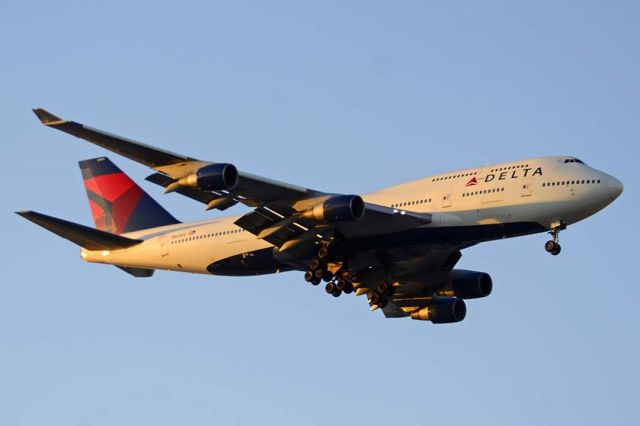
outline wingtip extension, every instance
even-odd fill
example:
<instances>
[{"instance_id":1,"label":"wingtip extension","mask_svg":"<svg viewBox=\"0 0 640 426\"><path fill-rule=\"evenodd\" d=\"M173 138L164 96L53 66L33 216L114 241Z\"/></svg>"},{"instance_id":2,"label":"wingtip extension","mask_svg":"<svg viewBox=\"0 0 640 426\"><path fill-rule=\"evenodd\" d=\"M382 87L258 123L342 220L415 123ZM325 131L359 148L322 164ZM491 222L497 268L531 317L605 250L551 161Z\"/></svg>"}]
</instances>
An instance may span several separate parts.
<instances>
[{"instance_id":1,"label":"wingtip extension","mask_svg":"<svg viewBox=\"0 0 640 426\"><path fill-rule=\"evenodd\" d=\"M61 123L65 121L51 113L42 108L34 108L32 110L41 122L41 123L45 125L49 125Z\"/></svg>"}]
</instances>

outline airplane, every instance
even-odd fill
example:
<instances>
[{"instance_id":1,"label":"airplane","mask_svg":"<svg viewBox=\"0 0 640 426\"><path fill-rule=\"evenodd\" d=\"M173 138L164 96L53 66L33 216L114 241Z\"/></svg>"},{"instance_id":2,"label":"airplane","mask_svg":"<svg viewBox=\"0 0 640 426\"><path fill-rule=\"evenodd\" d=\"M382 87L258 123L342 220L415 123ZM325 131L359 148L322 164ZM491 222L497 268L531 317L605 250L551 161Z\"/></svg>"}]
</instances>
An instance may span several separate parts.
<instances>
[{"instance_id":1,"label":"airplane","mask_svg":"<svg viewBox=\"0 0 640 426\"><path fill-rule=\"evenodd\" d=\"M96 229L32 211L20 211L15 213L80 246L84 261L114 265L135 277L149 277L157 270L163 270L227 276L243 276L301 271L306 281L315 286L325 281L325 292L335 297L345 294L365 295L371 310L380 309L387 318L408 317L437 324L463 321L467 311L465 300L487 297L494 286L489 273L455 268L465 249L483 242L546 232L552 236L544 247L552 256L560 254L559 233L568 226L591 216L613 202L623 191L623 185L617 178L591 167L574 156L549 156L462 169L418 179L363 195L330 193L281 182L237 170L234 164L205 161L160 149L60 118L40 108L32 110L43 124L85 140L154 169L154 173L145 179L164 188L164 193L176 193L204 204L206 210L225 210L239 203L251 209L245 214L186 223L179 222L105 156L79 162Z\"/></svg>"}]
</instances>

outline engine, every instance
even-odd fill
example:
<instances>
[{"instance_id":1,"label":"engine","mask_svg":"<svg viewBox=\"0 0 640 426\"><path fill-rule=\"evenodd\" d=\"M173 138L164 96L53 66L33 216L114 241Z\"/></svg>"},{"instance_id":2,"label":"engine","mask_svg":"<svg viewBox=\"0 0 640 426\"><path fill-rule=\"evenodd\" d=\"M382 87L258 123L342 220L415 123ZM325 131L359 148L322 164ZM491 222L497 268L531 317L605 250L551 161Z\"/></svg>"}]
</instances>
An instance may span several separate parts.
<instances>
[{"instance_id":1,"label":"engine","mask_svg":"<svg viewBox=\"0 0 640 426\"><path fill-rule=\"evenodd\" d=\"M364 202L360 196L356 195L341 195L326 199L323 203L317 205L311 209L304 212L303 217L314 220L319 222L328 223L349 221L362 219L365 213L365 207Z\"/></svg>"},{"instance_id":2,"label":"engine","mask_svg":"<svg viewBox=\"0 0 640 426\"><path fill-rule=\"evenodd\" d=\"M460 322L466 317L466 306L463 299L452 297L437 297L432 300L431 304L421 309L411 313L411 318L415 320L430 321L435 324Z\"/></svg>"},{"instance_id":3,"label":"engine","mask_svg":"<svg viewBox=\"0 0 640 426\"><path fill-rule=\"evenodd\" d=\"M466 270L453 270L450 275L452 280L443 288L435 293L440 296L451 297L456 297L464 299L470 299L486 297L492 293L492 280L489 274L483 272L479 272Z\"/></svg>"},{"instance_id":4,"label":"engine","mask_svg":"<svg viewBox=\"0 0 640 426\"><path fill-rule=\"evenodd\" d=\"M181 186L187 186L196 189L207 191L231 190L235 188L238 182L238 171L234 165L225 163L220 163L216 164L211 164L200 168L196 172L183 177L178 181Z\"/></svg>"}]
</instances>

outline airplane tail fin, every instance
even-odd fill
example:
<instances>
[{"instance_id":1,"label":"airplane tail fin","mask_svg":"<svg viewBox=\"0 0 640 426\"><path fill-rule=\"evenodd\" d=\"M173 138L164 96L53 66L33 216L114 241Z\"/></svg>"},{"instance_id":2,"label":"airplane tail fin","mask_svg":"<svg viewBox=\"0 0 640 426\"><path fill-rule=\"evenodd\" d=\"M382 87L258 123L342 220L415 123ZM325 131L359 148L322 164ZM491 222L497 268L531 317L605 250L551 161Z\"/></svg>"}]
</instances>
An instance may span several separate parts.
<instances>
[{"instance_id":1,"label":"airplane tail fin","mask_svg":"<svg viewBox=\"0 0 640 426\"><path fill-rule=\"evenodd\" d=\"M93 217L97 228L114 234L118 234L179 223L181 223L152 198L106 157L101 157L79 162Z\"/></svg>"}]
</instances>

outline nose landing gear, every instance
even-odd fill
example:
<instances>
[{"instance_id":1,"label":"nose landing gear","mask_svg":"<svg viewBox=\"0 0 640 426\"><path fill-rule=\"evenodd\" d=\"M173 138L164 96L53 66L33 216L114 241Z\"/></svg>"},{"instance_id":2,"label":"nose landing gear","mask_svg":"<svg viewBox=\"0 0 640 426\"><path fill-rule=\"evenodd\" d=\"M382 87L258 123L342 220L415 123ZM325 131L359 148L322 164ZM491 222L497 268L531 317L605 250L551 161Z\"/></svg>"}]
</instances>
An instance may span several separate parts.
<instances>
[{"instance_id":1,"label":"nose landing gear","mask_svg":"<svg viewBox=\"0 0 640 426\"><path fill-rule=\"evenodd\" d=\"M559 231L566 229L566 225L562 222L558 222L560 223L553 224L549 233L552 237L552 240L547 241L545 244L545 250L554 256L558 255L561 251L561 247L559 243Z\"/></svg>"}]
</instances>

